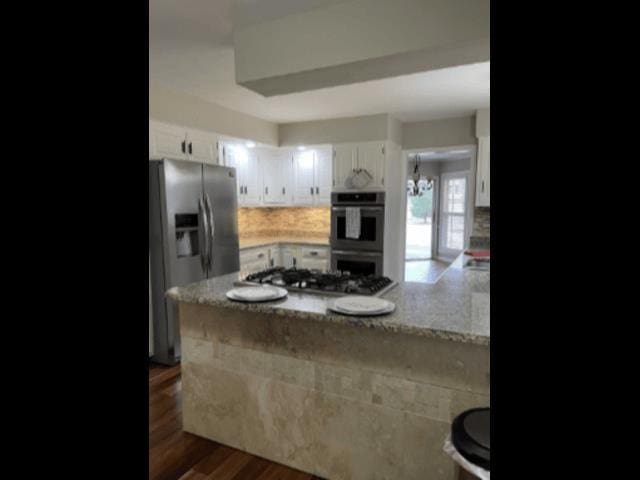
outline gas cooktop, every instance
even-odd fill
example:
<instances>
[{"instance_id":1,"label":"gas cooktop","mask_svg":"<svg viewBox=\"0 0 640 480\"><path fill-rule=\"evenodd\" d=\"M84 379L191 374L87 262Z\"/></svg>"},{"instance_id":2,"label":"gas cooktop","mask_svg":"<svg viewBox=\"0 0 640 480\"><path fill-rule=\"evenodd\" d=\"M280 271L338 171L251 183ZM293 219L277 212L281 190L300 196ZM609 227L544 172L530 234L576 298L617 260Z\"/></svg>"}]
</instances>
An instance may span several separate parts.
<instances>
[{"instance_id":1,"label":"gas cooktop","mask_svg":"<svg viewBox=\"0 0 640 480\"><path fill-rule=\"evenodd\" d=\"M244 280L235 282L236 286L267 284L278 286L293 291L342 296L351 294L380 296L394 287L397 283L386 277L378 277L371 275L357 275L346 272L323 272L316 270L278 267L275 267L248 275Z\"/></svg>"}]
</instances>

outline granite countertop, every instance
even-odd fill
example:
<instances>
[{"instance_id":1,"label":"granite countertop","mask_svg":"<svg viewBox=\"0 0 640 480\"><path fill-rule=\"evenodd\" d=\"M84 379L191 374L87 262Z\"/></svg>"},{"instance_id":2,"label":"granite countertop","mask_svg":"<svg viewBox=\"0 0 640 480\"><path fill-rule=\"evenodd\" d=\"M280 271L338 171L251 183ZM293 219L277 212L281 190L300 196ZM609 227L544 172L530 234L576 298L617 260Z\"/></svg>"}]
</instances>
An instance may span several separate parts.
<instances>
[{"instance_id":1,"label":"granite countertop","mask_svg":"<svg viewBox=\"0 0 640 480\"><path fill-rule=\"evenodd\" d=\"M460 255L435 284L403 282L380 297L394 302L397 308L392 314L376 317L359 317L342 315L327 310L326 302L337 297L291 292L285 299L264 303L241 303L228 300L225 295L240 277L238 272L181 287L175 287L166 292L169 297L179 302L205 304L255 312L263 312L376 329L385 331L440 338L458 342L490 345L490 272L462 269L463 262L470 257Z\"/></svg>"},{"instance_id":2,"label":"granite countertop","mask_svg":"<svg viewBox=\"0 0 640 480\"><path fill-rule=\"evenodd\" d=\"M329 237L298 237L278 236L276 237L257 237L241 239L239 241L239 245L240 249L259 247L278 244L293 244L308 245L329 246Z\"/></svg>"}]
</instances>

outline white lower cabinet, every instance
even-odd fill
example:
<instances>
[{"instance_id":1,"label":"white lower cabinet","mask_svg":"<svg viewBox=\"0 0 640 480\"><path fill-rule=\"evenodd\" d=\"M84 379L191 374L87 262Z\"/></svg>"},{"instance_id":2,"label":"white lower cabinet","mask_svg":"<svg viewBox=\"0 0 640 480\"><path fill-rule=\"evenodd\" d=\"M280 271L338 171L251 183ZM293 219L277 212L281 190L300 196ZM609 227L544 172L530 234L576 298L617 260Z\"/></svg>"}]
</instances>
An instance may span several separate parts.
<instances>
[{"instance_id":1,"label":"white lower cabinet","mask_svg":"<svg viewBox=\"0 0 640 480\"><path fill-rule=\"evenodd\" d=\"M282 257L281 248L278 246L273 246L269 248L269 266L271 267L275 267L282 266Z\"/></svg>"},{"instance_id":2,"label":"white lower cabinet","mask_svg":"<svg viewBox=\"0 0 640 480\"><path fill-rule=\"evenodd\" d=\"M328 247L299 247L299 268L320 270L326 272L329 268L329 251Z\"/></svg>"},{"instance_id":3,"label":"white lower cabinet","mask_svg":"<svg viewBox=\"0 0 640 480\"><path fill-rule=\"evenodd\" d=\"M303 269L315 270L326 271L328 270L328 260L306 258L302 257L300 261L298 268Z\"/></svg>"},{"instance_id":4,"label":"white lower cabinet","mask_svg":"<svg viewBox=\"0 0 640 480\"><path fill-rule=\"evenodd\" d=\"M286 268L291 268L295 266L296 260L296 254L293 248L286 247L282 247L282 266Z\"/></svg>"},{"instance_id":5,"label":"white lower cabinet","mask_svg":"<svg viewBox=\"0 0 640 480\"><path fill-rule=\"evenodd\" d=\"M250 248L241 250L240 255L240 262L241 274L243 277L256 272L272 267L278 267L293 268L294 266L301 269L314 269L325 271L329 270L329 247L319 246L303 246L291 244L279 244L274 246Z\"/></svg>"},{"instance_id":6,"label":"white lower cabinet","mask_svg":"<svg viewBox=\"0 0 640 480\"><path fill-rule=\"evenodd\" d=\"M243 277L248 275L269 268L269 249L264 247L245 249L240 251L240 272Z\"/></svg>"}]
</instances>

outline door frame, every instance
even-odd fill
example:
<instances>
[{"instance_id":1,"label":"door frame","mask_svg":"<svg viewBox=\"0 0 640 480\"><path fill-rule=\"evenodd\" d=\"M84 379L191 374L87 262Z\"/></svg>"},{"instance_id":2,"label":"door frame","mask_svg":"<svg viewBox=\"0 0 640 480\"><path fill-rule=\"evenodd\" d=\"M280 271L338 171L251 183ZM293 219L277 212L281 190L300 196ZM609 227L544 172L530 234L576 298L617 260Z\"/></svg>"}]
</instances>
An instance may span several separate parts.
<instances>
[{"instance_id":1,"label":"door frame","mask_svg":"<svg viewBox=\"0 0 640 480\"><path fill-rule=\"evenodd\" d=\"M397 261L400 266L399 271L399 277L396 281L404 282L405 274L406 242L406 224L407 206L406 183L408 177L409 169L410 157L415 154L427 151L442 152L455 149L469 149L471 152L471 157L469 173L469 209L470 221L469 225L473 225L476 175L477 167L477 144L463 144L451 145L444 147L431 147L427 146L420 148L402 150L400 168L400 179L401 183L399 186L400 213L404 222L404 228L400 228L399 248L397 250ZM468 231L465 240L465 248L468 243L472 231ZM386 187L389 195L390 186Z\"/></svg>"},{"instance_id":2,"label":"door frame","mask_svg":"<svg viewBox=\"0 0 640 480\"><path fill-rule=\"evenodd\" d=\"M470 209L473 202L470 202L470 193L471 171L463 170L459 171L446 172L441 174L442 183L444 183L448 177L466 177L465 205L464 222L464 233L463 246L462 251L466 248L470 236L470 232L472 225L472 218L469 214ZM438 249L434 258L442 261L449 262L454 261L458 254L451 256L441 255ZM438 223L438 246L439 248L441 226L440 225L440 217ZM442 203L441 193L443 189L439 193L439 198ZM438 207L438 215L440 216L441 211Z\"/></svg>"}]
</instances>

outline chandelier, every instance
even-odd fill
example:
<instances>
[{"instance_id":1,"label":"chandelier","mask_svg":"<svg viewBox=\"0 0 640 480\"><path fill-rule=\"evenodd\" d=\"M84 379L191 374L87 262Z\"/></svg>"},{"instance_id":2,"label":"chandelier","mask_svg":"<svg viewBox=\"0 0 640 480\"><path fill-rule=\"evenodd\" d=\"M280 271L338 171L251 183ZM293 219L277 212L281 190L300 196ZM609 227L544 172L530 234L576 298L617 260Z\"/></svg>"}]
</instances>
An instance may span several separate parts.
<instances>
[{"instance_id":1,"label":"chandelier","mask_svg":"<svg viewBox=\"0 0 640 480\"><path fill-rule=\"evenodd\" d=\"M410 196L421 196L424 192L433 189L434 179L431 177L425 177L420 174L419 169L419 154L416 154L414 158L415 162L413 172L409 181L408 182L408 192Z\"/></svg>"}]
</instances>

